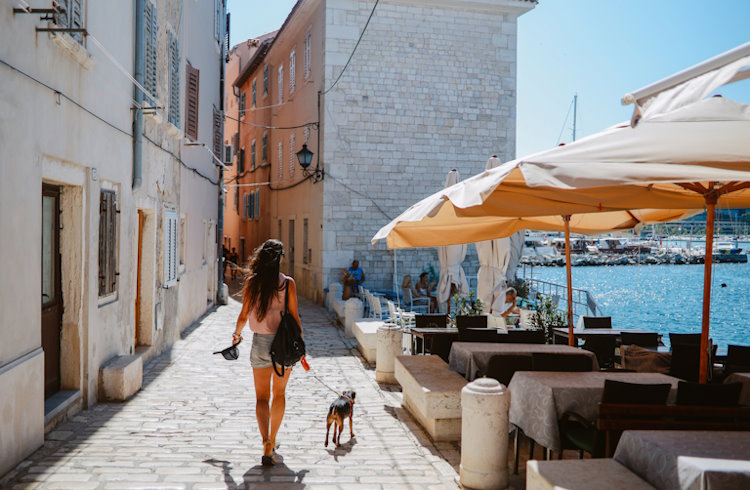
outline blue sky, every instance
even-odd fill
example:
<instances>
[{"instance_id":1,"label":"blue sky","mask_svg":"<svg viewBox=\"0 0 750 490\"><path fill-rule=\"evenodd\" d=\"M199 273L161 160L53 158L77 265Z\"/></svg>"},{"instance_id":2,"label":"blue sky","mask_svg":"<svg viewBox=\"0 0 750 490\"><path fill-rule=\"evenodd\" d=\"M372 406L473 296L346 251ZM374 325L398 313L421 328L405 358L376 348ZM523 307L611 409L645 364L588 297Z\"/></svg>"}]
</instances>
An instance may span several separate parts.
<instances>
[{"instance_id":1,"label":"blue sky","mask_svg":"<svg viewBox=\"0 0 750 490\"><path fill-rule=\"evenodd\" d=\"M564 124L574 93L578 92L578 137L593 133L631 117L632 106L622 107L619 101L623 94L641 87L750 40L750 0L541 0L536 8L519 19L518 34L518 68L517 157L556 145L562 129L561 141L571 141L572 114ZM232 44L279 28L294 4L295 0L228 0L228 9L231 15ZM750 102L750 80L719 90L723 95Z\"/></svg>"}]
</instances>

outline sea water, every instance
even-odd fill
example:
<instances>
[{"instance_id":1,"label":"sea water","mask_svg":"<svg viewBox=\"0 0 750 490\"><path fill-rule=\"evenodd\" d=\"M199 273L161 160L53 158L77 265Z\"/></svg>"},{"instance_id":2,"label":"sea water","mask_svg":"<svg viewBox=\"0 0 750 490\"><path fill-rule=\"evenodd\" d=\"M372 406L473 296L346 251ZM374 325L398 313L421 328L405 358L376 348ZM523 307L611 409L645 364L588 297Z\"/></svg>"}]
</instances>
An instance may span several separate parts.
<instances>
[{"instance_id":1,"label":"sea water","mask_svg":"<svg viewBox=\"0 0 750 490\"><path fill-rule=\"evenodd\" d=\"M664 344L669 345L668 333L699 333L701 329L703 296L704 265L652 265L572 267L573 288L589 289L606 316L612 316L613 329L643 329L662 333ZM750 264L713 264L710 325L710 336L718 347L718 354L726 353L728 344L750 345ZM564 285L566 280L564 267L536 267L531 271L526 269L527 276Z\"/></svg>"}]
</instances>

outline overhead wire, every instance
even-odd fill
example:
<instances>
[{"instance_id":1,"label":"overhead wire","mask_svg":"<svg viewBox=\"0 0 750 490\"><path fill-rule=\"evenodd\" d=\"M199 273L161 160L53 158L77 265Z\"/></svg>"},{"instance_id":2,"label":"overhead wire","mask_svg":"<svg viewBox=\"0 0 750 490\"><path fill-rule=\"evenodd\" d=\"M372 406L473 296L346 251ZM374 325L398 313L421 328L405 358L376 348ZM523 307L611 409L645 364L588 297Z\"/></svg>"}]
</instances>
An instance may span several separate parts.
<instances>
[{"instance_id":1,"label":"overhead wire","mask_svg":"<svg viewBox=\"0 0 750 490\"><path fill-rule=\"evenodd\" d=\"M132 133L129 132L118 127L92 111L75 100L63 92L53 87L29 74L4 60L0 59L0 64L1 64L22 75L53 92L56 95L67 100L74 105L88 114L119 132L127 136L132 138Z\"/></svg>"},{"instance_id":2,"label":"overhead wire","mask_svg":"<svg viewBox=\"0 0 750 490\"><path fill-rule=\"evenodd\" d=\"M323 95L325 95L331 91L335 87L346 71L353 57L356 52L359 45L362 40L372 18L379 3L379 0L376 0L374 5L358 39L346 63L336 79L330 87L323 92Z\"/></svg>"},{"instance_id":3,"label":"overhead wire","mask_svg":"<svg viewBox=\"0 0 750 490\"><path fill-rule=\"evenodd\" d=\"M143 135L144 139L145 139L164 152L170 155L180 163L185 169L190 171L199 177L209 182L213 185L219 185L219 180L214 180L200 172L199 170L195 168L190 166L186 163L177 155L173 152L165 148L144 133Z\"/></svg>"}]
</instances>

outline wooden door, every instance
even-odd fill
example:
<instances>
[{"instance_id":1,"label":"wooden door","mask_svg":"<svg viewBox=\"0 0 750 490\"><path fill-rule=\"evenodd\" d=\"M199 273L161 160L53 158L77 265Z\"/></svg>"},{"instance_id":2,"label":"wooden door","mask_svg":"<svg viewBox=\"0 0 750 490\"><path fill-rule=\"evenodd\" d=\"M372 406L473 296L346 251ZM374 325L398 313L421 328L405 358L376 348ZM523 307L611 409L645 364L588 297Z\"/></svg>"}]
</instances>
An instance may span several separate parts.
<instances>
[{"instance_id":1,"label":"wooden door","mask_svg":"<svg viewBox=\"0 0 750 490\"><path fill-rule=\"evenodd\" d=\"M138 210L138 231L137 254L137 270L136 287L135 310L135 341L134 345L138 346L140 335L141 303L141 289L142 267L143 230L144 220L144 215L142 210Z\"/></svg>"},{"instance_id":2,"label":"wooden door","mask_svg":"<svg viewBox=\"0 0 750 490\"><path fill-rule=\"evenodd\" d=\"M60 227L60 187L43 184L42 195L41 276L42 346L45 356L45 398L60 390L60 340L63 308L62 303L60 249L59 231Z\"/></svg>"},{"instance_id":3,"label":"wooden door","mask_svg":"<svg viewBox=\"0 0 750 490\"><path fill-rule=\"evenodd\" d=\"M288 263L288 274L290 277L294 277L295 265L295 225L295 220L289 220L289 228L288 251L287 255Z\"/></svg>"}]
</instances>

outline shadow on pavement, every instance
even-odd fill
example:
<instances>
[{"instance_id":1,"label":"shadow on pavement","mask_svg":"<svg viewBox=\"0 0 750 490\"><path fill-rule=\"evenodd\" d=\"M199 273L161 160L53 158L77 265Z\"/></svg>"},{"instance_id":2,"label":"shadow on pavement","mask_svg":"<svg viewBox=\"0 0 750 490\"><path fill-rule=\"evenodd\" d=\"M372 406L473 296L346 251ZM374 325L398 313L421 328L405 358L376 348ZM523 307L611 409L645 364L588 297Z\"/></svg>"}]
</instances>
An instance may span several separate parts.
<instances>
[{"instance_id":1,"label":"shadow on pavement","mask_svg":"<svg viewBox=\"0 0 750 490\"><path fill-rule=\"evenodd\" d=\"M356 436L345 443L333 449L326 449L329 455L333 456L335 461L338 462L338 458L345 455L349 454L357 443Z\"/></svg>"},{"instance_id":2,"label":"shadow on pavement","mask_svg":"<svg viewBox=\"0 0 750 490\"><path fill-rule=\"evenodd\" d=\"M224 460L209 459L202 462L218 468L221 468L224 476L224 482L228 490L238 490L255 488L259 486L274 488L282 488L286 490L294 490L306 488L303 481L309 470L306 469L298 471L293 470L283 463L283 457L276 455L277 463L271 467L265 467L261 465L254 466L245 472L241 482L237 483L231 474L232 466L232 462Z\"/></svg>"}]
</instances>

